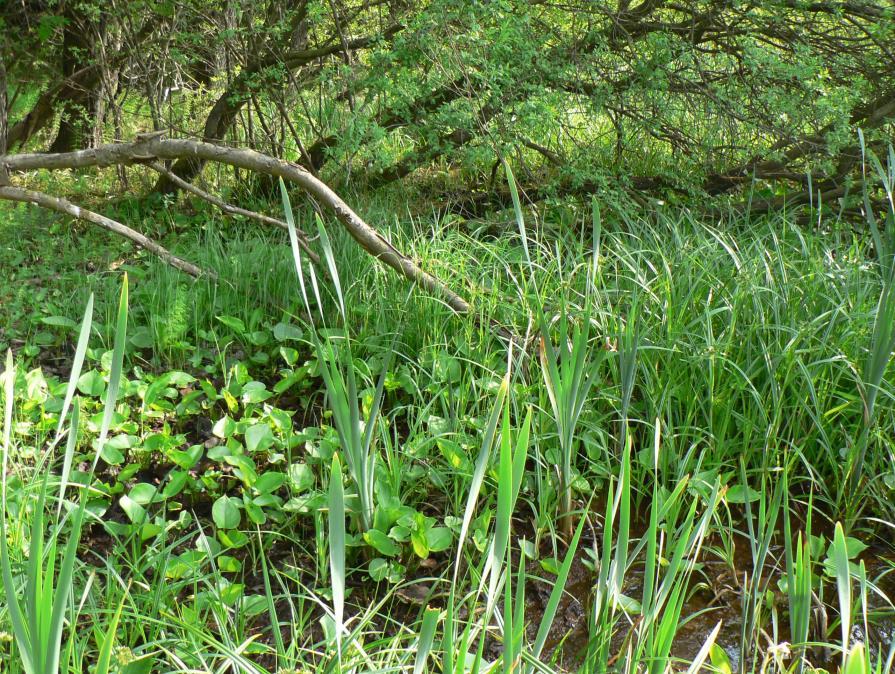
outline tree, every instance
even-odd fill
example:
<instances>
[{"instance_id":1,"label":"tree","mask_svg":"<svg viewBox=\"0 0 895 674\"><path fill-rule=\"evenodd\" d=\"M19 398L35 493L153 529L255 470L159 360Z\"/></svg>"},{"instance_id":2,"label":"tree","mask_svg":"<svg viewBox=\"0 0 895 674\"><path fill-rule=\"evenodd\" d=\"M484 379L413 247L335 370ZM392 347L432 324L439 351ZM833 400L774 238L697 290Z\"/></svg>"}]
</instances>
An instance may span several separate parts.
<instances>
[{"instance_id":1,"label":"tree","mask_svg":"<svg viewBox=\"0 0 895 674\"><path fill-rule=\"evenodd\" d=\"M645 0L608 3L513 0L427 0L417 3L377 0L305 0L287 5L279 1L197 0L100 5L91 0L23 0L2 10L9 37L5 52L29 55L9 67L12 109L8 132L8 147L43 146L58 150L91 145L83 130L115 122L115 137L141 126L254 149L299 163L335 183L361 178L371 189L411 177L422 168L449 167L469 186L489 184L499 158L512 160L528 198L606 189L718 196L758 180L791 183L802 195L810 172L812 185L828 196L845 195L858 163L855 127L863 128L872 147L888 138L895 104L895 57L890 45L895 34L895 7L866 0L683 1ZM187 158L172 165L173 175L193 183L204 162ZM468 190L468 202L476 207L506 204L507 195ZM174 193L178 185L163 175L155 189ZM771 195L754 206L778 204ZM123 116L121 101L132 103Z\"/></svg>"}]
</instances>

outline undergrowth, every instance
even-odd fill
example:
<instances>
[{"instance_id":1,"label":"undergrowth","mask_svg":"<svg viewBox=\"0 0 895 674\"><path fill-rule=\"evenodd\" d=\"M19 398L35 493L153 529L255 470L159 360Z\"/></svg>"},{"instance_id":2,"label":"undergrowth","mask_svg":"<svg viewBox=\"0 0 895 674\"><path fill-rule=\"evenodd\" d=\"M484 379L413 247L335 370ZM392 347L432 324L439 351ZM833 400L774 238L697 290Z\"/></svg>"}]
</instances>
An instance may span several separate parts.
<instances>
[{"instance_id":1,"label":"undergrowth","mask_svg":"<svg viewBox=\"0 0 895 674\"><path fill-rule=\"evenodd\" d=\"M757 221L735 213L711 222L680 208L645 211L602 202L551 222L551 211L525 212L482 235L477 225L444 217L405 217L388 201L358 209L424 266L470 298L478 316L456 317L436 298L412 289L367 258L339 228L297 203L296 225L334 252L333 262L314 269L290 250L288 234L202 212L183 222L162 218L152 226L174 252L220 275L221 281L193 281L104 234L6 206L0 230L2 344L16 359L5 369L9 471L4 475L10 598L29 582L28 552L44 531L28 527L45 508L62 538L79 536L71 518L84 503L86 516L65 613L64 663L106 662L121 672L178 671L529 671L579 667L586 671L810 671L892 671L892 558L895 527L895 401L885 345L878 346L887 287L874 238L833 217L805 229L784 213ZM72 488L53 501L43 480L65 460L55 454L53 431L69 427ZM0 601L3 671L28 671L7 599ZM68 388L77 333L91 292L96 297L85 361ZM123 271L131 284L126 334L117 328ZM122 341L123 380L111 404L115 335ZM64 415L66 392L76 393L80 424ZM520 336L511 346L494 335L497 324ZM109 440L94 446L110 403Z\"/></svg>"}]
</instances>

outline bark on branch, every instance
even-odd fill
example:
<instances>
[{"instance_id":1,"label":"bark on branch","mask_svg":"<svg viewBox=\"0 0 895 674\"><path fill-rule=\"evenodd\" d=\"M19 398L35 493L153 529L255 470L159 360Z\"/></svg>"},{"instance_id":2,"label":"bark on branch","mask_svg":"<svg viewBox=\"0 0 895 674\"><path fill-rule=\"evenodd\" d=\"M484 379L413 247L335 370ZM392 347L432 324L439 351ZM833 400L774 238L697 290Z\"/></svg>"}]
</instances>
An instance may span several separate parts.
<instances>
[{"instance_id":1,"label":"bark on branch","mask_svg":"<svg viewBox=\"0 0 895 674\"><path fill-rule=\"evenodd\" d=\"M411 281L442 297L446 304L459 313L469 313L471 308L467 301L434 276L423 270L411 259L400 252L374 228L353 211L334 191L304 168L254 151L183 139L164 139L155 137L126 143L112 143L95 148L66 153L50 154L29 153L0 157L0 166L11 172L45 169L50 170L83 167L143 164L159 160L180 160L189 158L220 163L281 178L293 183L331 210L348 232L364 250Z\"/></svg>"}]
</instances>

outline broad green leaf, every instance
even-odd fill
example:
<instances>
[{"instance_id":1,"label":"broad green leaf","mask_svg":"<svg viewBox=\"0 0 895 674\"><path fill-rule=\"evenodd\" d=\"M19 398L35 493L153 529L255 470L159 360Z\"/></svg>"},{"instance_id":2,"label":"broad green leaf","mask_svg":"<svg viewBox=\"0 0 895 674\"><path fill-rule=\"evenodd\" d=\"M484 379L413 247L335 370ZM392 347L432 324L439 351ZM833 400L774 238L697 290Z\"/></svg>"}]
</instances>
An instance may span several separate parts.
<instances>
[{"instance_id":1,"label":"broad green leaf","mask_svg":"<svg viewBox=\"0 0 895 674\"><path fill-rule=\"evenodd\" d=\"M761 493L751 487L737 484L732 486L727 490L725 498L729 503L738 504L744 503L748 500L750 502L757 502L761 497Z\"/></svg>"},{"instance_id":2,"label":"broad green leaf","mask_svg":"<svg viewBox=\"0 0 895 674\"><path fill-rule=\"evenodd\" d=\"M242 390L241 399L244 404L251 404L263 402L273 395L271 391L267 390L265 385L261 382L253 381L244 385Z\"/></svg>"},{"instance_id":3,"label":"broad green leaf","mask_svg":"<svg viewBox=\"0 0 895 674\"><path fill-rule=\"evenodd\" d=\"M274 437L270 427L265 421L246 428L245 437L247 450L251 453L264 451L270 448L274 443Z\"/></svg>"},{"instance_id":4,"label":"broad green leaf","mask_svg":"<svg viewBox=\"0 0 895 674\"><path fill-rule=\"evenodd\" d=\"M274 492L282 486L286 480L286 476L283 472L269 471L260 475L253 486L258 492L265 493L270 493Z\"/></svg>"},{"instance_id":5,"label":"broad green leaf","mask_svg":"<svg viewBox=\"0 0 895 674\"><path fill-rule=\"evenodd\" d=\"M94 397L101 397L105 390L106 384L101 373L96 370L91 370L81 375L78 380L77 385L78 390L84 395Z\"/></svg>"},{"instance_id":6,"label":"broad green leaf","mask_svg":"<svg viewBox=\"0 0 895 674\"><path fill-rule=\"evenodd\" d=\"M221 496L215 502L212 507L212 516L216 526L222 529L234 529L239 526L241 518L240 512L233 498L226 496Z\"/></svg>"},{"instance_id":7,"label":"broad green leaf","mask_svg":"<svg viewBox=\"0 0 895 674\"><path fill-rule=\"evenodd\" d=\"M275 339L280 342L290 340L301 340L304 336L303 330L299 327L293 324L280 322L275 325L273 329L273 334Z\"/></svg>"},{"instance_id":8,"label":"broad green leaf","mask_svg":"<svg viewBox=\"0 0 895 674\"><path fill-rule=\"evenodd\" d=\"M164 499L169 499L178 495L186 485L189 479L189 474L184 470L176 470L171 472L168 479L161 491L161 497Z\"/></svg>"},{"instance_id":9,"label":"broad green leaf","mask_svg":"<svg viewBox=\"0 0 895 674\"><path fill-rule=\"evenodd\" d=\"M726 651L721 646L716 643L710 645L709 654L712 665L720 674L733 674L733 668L729 657Z\"/></svg>"},{"instance_id":10,"label":"broad green leaf","mask_svg":"<svg viewBox=\"0 0 895 674\"><path fill-rule=\"evenodd\" d=\"M138 483L132 487L128 495L134 502L144 506L151 503L156 494L156 487L147 483Z\"/></svg>"},{"instance_id":11,"label":"broad green leaf","mask_svg":"<svg viewBox=\"0 0 895 674\"><path fill-rule=\"evenodd\" d=\"M146 518L146 512L142 505L132 500L129 496L125 495L119 499L119 504L132 523L137 524L142 524Z\"/></svg>"},{"instance_id":12,"label":"broad green leaf","mask_svg":"<svg viewBox=\"0 0 895 674\"><path fill-rule=\"evenodd\" d=\"M388 557L395 557L399 552L399 547L395 542L384 533L376 529L371 529L363 533L363 538L366 543L375 549L379 553Z\"/></svg>"},{"instance_id":13,"label":"broad green leaf","mask_svg":"<svg viewBox=\"0 0 895 674\"><path fill-rule=\"evenodd\" d=\"M294 463L290 465L288 473L290 485L293 491L301 493L305 492L313 488L316 484L316 478L311 468L306 463Z\"/></svg>"},{"instance_id":14,"label":"broad green leaf","mask_svg":"<svg viewBox=\"0 0 895 674\"><path fill-rule=\"evenodd\" d=\"M241 336L246 333L246 327L244 323L241 319L234 317L225 315L223 316L217 316L218 321L232 330L238 335Z\"/></svg>"},{"instance_id":15,"label":"broad green leaf","mask_svg":"<svg viewBox=\"0 0 895 674\"><path fill-rule=\"evenodd\" d=\"M227 415L226 415L214 423L212 431L216 436L223 439L231 436L236 430L236 422Z\"/></svg>"},{"instance_id":16,"label":"broad green leaf","mask_svg":"<svg viewBox=\"0 0 895 674\"><path fill-rule=\"evenodd\" d=\"M47 325L70 328L74 328L78 326L78 323L68 317L60 316L47 316L40 318L41 322Z\"/></svg>"},{"instance_id":17,"label":"broad green leaf","mask_svg":"<svg viewBox=\"0 0 895 674\"><path fill-rule=\"evenodd\" d=\"M450 547L452 542L453 537L451 531L446 527L432 527L426 531L427 546L431 552L440 552Z\"/></svg>"},{"instance_id":18,"label":"broad green leaf","mask_svg":"<svg viewBox=\"0 0 895 674\"><path fill-rule=\"evenodd\" d=\"M411 545L416 555L421 558L424 559L428 557L430 552L427 535L425 530L414 529L410 533L410 537Z\"/></svg>"},{"instance_id":19,"label":"broad green leaf","mask_svg":"<svg viewBox=\"0 0 895 674\"><path fill-rule=\"evenodd\" d=\"M377 582L381 582L382 580L386 579L389 573L389 562L382 558L375 558L368 564L368 571L372 579Z\"/></svg>"}]
</instances>

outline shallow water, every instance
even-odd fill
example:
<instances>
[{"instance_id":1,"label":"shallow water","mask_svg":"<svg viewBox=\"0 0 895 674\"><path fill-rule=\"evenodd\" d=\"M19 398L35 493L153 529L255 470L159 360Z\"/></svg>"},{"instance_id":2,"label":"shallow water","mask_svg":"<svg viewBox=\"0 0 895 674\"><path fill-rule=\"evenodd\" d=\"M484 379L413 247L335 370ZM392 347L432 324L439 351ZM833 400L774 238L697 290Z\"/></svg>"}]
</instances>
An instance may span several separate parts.
<instances>
[{"instance_id":1,"label":"shallow water","mask_svg":"<svg viewBox=\"0 0 895 674\"><path fill-rule=\"evenodd\" d=\"M704 547L701 572L694 573L671 654L683 664L693 660L718 622L723 623L715 641L727 654L734 672L741 671L741 650L743 622L742 581L745 574L752 574L752 560L748 544L743 540L736 545L733 566L716 558ZM584 662L590 637L588 623L597 576L585 565L582 554L575 561L545 648L545 654L551 654L562 668L575 670ZM852 630L852 642L869 641L872 651L887 653L895 638L895 615L886 600L872 592L868 597L868 610L872 616L865 636L863 621ZM880 578L879 589L889 598L895 598L895 562L883 550L870 548L863 555L869 579ZM527 592L526 616L530 621L530 637L534 637L552 587L548 581L533 580ZM786 596L778 590L777 581L783 572L782 568L765 565L765 585L776 593L778 619L777 643L789 642ZM828 627L826 641L834 644L840 642L835 582L828 578L824 589ZM635 617L620 616L610 650L617 657L624 656L630 631L637 628ZM840 654L832 649L815 648L808 652L808 659L816 666L832 671L838 670ZM635 564L626 575L624 595L640 600L643 592L643 566ZM773 626L766 624L758 647L751 646L746 669L750 669L751 660L764 658L772 639ZM531 567L531 575L550 578L536 564ZM810 638L821 641L815 624ZM774 557L782 559L782 550L776 550ZM770 622L765 611L765 623Z\"/></svg>"}]
</instances>

